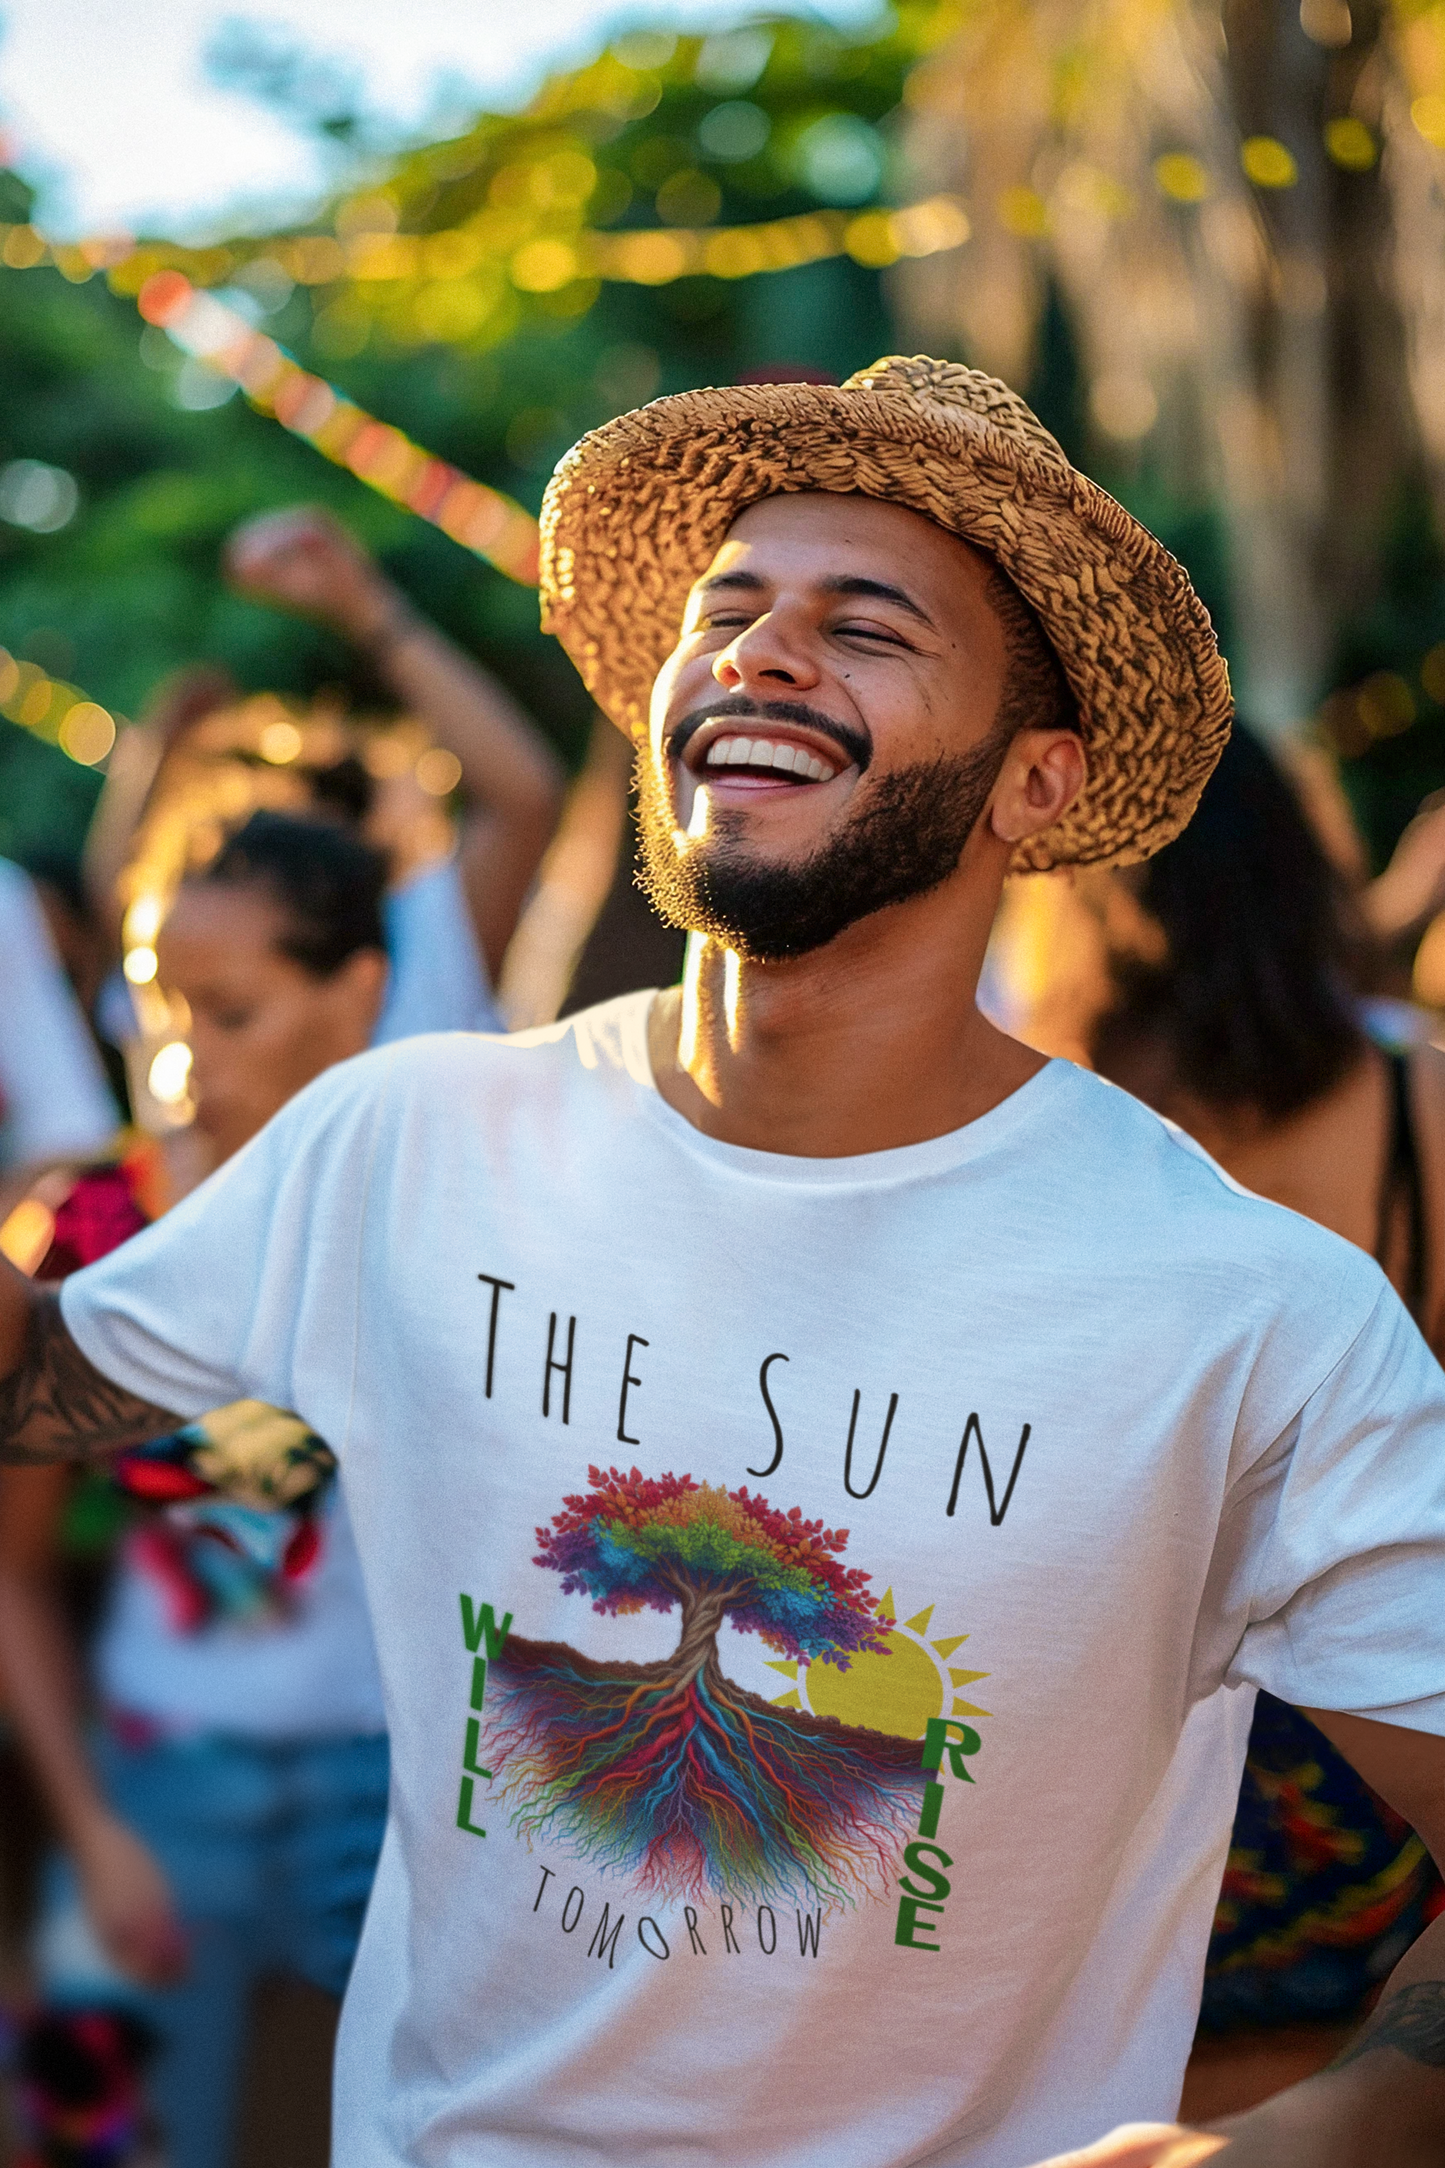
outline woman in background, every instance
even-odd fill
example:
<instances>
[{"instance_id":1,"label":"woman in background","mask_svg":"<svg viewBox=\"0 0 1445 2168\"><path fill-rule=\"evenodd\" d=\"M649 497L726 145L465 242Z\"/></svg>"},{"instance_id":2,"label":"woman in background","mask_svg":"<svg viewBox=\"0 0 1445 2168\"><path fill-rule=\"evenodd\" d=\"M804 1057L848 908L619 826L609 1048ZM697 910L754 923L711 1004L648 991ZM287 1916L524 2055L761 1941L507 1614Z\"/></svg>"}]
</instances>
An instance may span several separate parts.
<instances>
[{"instance_id":1,"label":"woman in background","mask_svg":"<svg viewBox=\"0 0 1445 2168\"><path fill-rule=\"evenodd\" d=\"M62 1466L0 1470L0 1660L16 1732L31 1758L73 1868L53 1889L39 1944L51 1998L125 2003L149 2021L161 2042L150 2085L171 2168L224 2168L230 2156L248 2002L262 1974L292 1971L340 2003L367 1899L386 1814L387 1754L381 1693L354 1544L338 1497L317 1518L193 1498L142 1515L128 1537L94 1655L94 1736L57 1580L59 1534L75 1475ZM258 813L177 896L158 942L161 982L189 1005L196 1120L217 1162L227 1159L312 1077L369 1045L387 992L382 860L338 825ZM177 1197L156 1160L91 1170L60 1205L44 1276L56 1278L114 1247ZM246 1403L207 1419L205 1428L303 1429L294 1419ZM164 1464L140 1462L136 1482L153 1497L165 1494Z\"/></svg>"},{"instance_id":2,"label":"woman in background","mask_svg":"<svg viewBox=\"0 0 1445 2168\"><path fill-rule=\"evenodd\" d=\"M311 789L313 810L352 826L391 861L383 912L392 970L375 1043L439 1029L503 1029L494 999L505 952L557 821L564 783L560 762L529 716L494 677L421 615L340 523L320 508L302 507L263 515L238 528L227 545L224 568L233 584L250 599L317 619L363 655L402 711L424 724L434 744L456 761L454 849L419 866L410 860L406 832L416 813L436 806L407 775L380 784L353 755L320 772L292 769ZM236 689L219 673L202 665L159 693L151 721L121 734L87 852L87 877L97 904L120 934L120 876L132 854L137 830L166 791L173 762L214 714L236 701Z\"/></svg>"},{"instance_id":3,"label":"woman in background","mask_svg":"<svg viewBox=\"0 0 1445 2168\"><path fill-rule=\"evenodd\" d=\"M1179 839L1137 872L1120 876L1104 922L1110 992L1087 1037L1094 1066L1189 1131L1240 1183L1331 1228L1377 1256L1438 1355L1445 1355L1445 1058L1427 1043L1398 1047L1371 1037L1361 990L1370 977L1371 939L1361 914L1316 842L1287 781L1258 742L1237 728L1191 822Z\"/></svg>"},{"instance_id":4,"label":"woman in background","mask_svg":"<svg viewBox=\"0 0 1445 2168\"><path fill-rule=\"evenodd\" d=\"M1094 1066L1184 1128L1240 1183L1329 1227L1378 1258L1437 1355L1445 1357L1445 1057L1428 1044L1380 1044L1366 1027L1359 989L1370 979L1371 941L1363 916L1316 841L1286 780L1257 741L1237 728L1188 828L1152 861L1092 892L1101 904L1108 993L1085 1036ZM1280 2026L1330 2026L1353 2019L1443 1898L1425 1849L1300 1713L1261 1693L1204 1987L1202 2030L1232 2039L1238 2072ZM1211 2055L1212 2113L1248 2103L1230 2098L1229 2040ZM1326 2060L1335 2036L1321 2030L1316 2063Z\"/></svg>"}]
</instances>

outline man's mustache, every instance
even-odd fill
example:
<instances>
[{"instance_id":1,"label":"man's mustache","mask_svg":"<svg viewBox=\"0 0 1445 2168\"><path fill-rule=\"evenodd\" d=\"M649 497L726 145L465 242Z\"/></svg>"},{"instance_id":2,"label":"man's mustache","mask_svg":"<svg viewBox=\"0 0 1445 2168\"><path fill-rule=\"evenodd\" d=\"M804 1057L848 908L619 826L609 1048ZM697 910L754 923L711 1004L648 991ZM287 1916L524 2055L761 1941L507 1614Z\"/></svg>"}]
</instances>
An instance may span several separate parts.
<instances>
[{"instance_id":1,"label":"man's mustache","mask_svg":"<svg viewBox=\"0 0 1445 2168\"><path fill-rule=\"evenodd\" d=\"M839 722L801 702L782 700L760 700L737 693L723 696L688 713L670 728L664 745L669 759L680 760L693 736L706 722L723 719L756 722L788 723L807 728L833 742L862 773L868 766L874 753L870 734Z\"/></svg>"}]
</instances>

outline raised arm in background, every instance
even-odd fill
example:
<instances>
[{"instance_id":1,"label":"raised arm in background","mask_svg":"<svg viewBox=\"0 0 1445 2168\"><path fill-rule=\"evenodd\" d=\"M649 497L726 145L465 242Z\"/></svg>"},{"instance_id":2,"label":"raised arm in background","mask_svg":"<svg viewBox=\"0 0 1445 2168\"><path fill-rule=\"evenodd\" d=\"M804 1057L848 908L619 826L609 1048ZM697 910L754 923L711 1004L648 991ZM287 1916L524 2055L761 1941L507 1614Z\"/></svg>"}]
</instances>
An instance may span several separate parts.
<instances>
[{"instance_id":1,"label":"raised arm in background","mask_svg":"<svg viewBox=\"0 0 1445 2168\"><path fill-rule=\"evenodd\" d=\"M390 689L460 763L463 810L459 848L461 876L477 940L494 984L531 882L555 828L564 780L560 763L523 709L494 678L420 615L340 524L321 510L304 507L251 520L234 534L225 557L229 575L242 593L321 620L370 654Z\"/></svg>"}]
</instances>

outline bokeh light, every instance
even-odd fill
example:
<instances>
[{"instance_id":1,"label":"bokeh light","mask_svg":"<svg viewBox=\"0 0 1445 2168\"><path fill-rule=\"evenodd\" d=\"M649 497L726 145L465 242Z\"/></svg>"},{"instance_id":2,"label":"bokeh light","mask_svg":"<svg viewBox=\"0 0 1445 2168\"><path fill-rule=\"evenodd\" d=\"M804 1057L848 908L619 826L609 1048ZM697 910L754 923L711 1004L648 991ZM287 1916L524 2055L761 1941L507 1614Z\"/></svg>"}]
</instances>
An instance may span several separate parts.
<instances>
[{"instance_id":1,"label":"bokeh light","mask_svg":"<svg viewBox=\"0 0 1445 2168\"><path fill-rule=\"evenodd\" d=\"M1298 179L1298 163L1288 147L1270 135L1255 135L1246 139L1241 149L1241 165L1246 176L1255 186L1266 189L1282 189L1294 186Z\"/></svg>"},{"instance_id":2,"label":"bokeh light","mask_svg":"<svg viewBox=\"0 0 1445 2168\"><path fill-rule=\"evenodd\" d=\"M79 488L73 476L63 469L35 459L15 459L0 467L0 516L6 523L40 534L50 534L64 527L74 517L79 503Z\"/></svg>"},{"instance_id":3,"label":"bokeh light","mask_svg":"<svg viewBox=\"0 0 1445 2168\"><path fill-rule=\"evenodd\" d=\"M177 1108L187 1097L192 1061L192 1049L182 1041L175 1040L162 1045L153 1056L148 1070L147 1081L150 1092L164 1107Z\"/></svg>"},{"instance_id":4,"label":"bokeh light","mask_svg":"<svg viewBox=\"0 0 1445 2168\"><path fill-rule=\"evenodd\" d=\"M58 740L62 750L79 765L94 766L106 759L114 747L117 735L115 722L107 710L93 702L81 700L67 710L60 725Z\"/></svg>"},{"instance_id":5,"label":"bokeh light","mask_svg":"<svg viewBox=\"0 0 1445 2168\"><path fill-rule=\"evenodd\" d=\"M302 732L290 719L279 719L265 725L259 733L258 748L262 758L275 765L283 765L296 760L303 750Z\"/></svg>"},{"instance_id":6,"label":"bokeh light","mask_svg":"<svg viewBox=\"0 0 1445 2168\"><path fill-rule=\"evenodd\" d=\"M418 784L425 793L438 798L446 797L460 785L463 773L461 762L451 751L441 747L433 747L424 752L417 761L414 772Z\"/></svg>"}]
</instances>

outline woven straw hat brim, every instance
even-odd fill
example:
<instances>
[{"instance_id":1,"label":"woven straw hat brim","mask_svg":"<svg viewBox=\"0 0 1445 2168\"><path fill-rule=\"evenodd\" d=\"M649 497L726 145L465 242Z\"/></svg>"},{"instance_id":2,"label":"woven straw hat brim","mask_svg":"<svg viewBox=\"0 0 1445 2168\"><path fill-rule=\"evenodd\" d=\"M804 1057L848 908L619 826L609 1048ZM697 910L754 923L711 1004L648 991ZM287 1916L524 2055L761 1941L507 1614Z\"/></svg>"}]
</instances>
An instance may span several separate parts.
<instances>
[{"instance_id":1,"label":"woven straw hat brim","mask_svg":"<svg viewBox=\"0 0 1445 2168\"><path fill-rule=\"evenodd\" d=\"M1185 826L1228 734L1231 706L1227 674L1206 613L1179 564L1135 518L1076 468L1013 392L988 377L922 358L885 360L842 386L775 384L703 390L668 397L619 418L584 438L559 464L541 509L543 626L558 636L599 706L628 733L645 729L653 680L676 644L687 595L746 506L788 492L858 493L915 510L993 556L1033 607L1058 655L1079 705L1089 763L1089 783L1066 818L1019 849L1018 870L1145 859Z\"/></svg>"}]
</instances>

